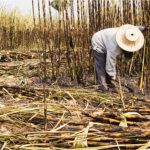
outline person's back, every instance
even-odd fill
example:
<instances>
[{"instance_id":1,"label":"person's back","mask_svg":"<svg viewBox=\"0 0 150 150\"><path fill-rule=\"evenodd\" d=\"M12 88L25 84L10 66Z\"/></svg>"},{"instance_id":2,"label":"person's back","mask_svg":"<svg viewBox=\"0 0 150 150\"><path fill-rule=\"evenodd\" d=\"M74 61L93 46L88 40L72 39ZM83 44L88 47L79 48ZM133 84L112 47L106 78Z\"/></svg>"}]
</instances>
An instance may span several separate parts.
<instances>
[{"instance_id":1,"label":"person's back","mask_svg":"<svg viewBox=\"0 0 150 150\"><path fill-rule=\"evenodd\" d=\"M118 30L118 28L107 28L109 29L104 29L95 33L92 38L93 51L94 50L98 51L96 52L104 53L108 53L108 51L112 51L110 52L113 53L116 55L117 54L119 55L121 52L121 50L118 45L116 41L116 34Z\"/></svg>"}]
</instances>

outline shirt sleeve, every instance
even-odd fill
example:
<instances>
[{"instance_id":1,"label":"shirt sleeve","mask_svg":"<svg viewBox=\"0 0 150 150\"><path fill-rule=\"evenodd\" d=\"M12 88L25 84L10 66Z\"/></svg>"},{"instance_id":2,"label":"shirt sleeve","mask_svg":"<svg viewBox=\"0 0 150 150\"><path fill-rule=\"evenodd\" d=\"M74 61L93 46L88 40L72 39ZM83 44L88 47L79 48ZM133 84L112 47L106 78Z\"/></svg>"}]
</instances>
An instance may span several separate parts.
<instances>
[{"instance_id":1,"label":"shirt sleeve","mask_svg":"<svg viewBox=\"0 0 150 150\"><path fill-rule=\"evenodd\" d=\"M116 77L116 61L117 57L116 59L117 56L113 53L111 51L107 51L106 60L106 71L108 75L115 79Z\"/></svg>"}]
</instances>

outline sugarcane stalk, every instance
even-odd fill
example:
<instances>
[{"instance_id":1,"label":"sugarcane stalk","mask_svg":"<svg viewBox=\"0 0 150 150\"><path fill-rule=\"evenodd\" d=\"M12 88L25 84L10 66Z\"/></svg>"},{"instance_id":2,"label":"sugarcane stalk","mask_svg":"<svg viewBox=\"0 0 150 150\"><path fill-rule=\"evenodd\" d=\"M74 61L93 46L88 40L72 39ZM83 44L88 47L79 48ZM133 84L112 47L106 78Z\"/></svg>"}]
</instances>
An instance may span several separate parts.
<instances>
[{"instance_id":1,"label":"sugarcane stalk","mask_svg":"<svg viewBox=\"0 0 150 150\"><path fill-rule=\"evenodd\" d=\"M125 109L124 94L122 88L121 79L120 81L120 76L118 76L119 88L120 94L120 98L122 102L123 108Z\"/></svg>"},{"instance_id":2,"label":"sugarcane stalk","mask_svg":"<svg viewBox=\"0 0 150 150\"><path fill-rule=\"evenodd\" d=\"M40 0L38 0L38 14L39 24L40 32L41 30L41 24L42 26L41 19L41 11L40 4Z\"/></svg>"},{"instance_id":3,"label":"sugarcane stalk","mask_svg":"<svg viewBox=\"0 0 150 150\"><path fill-rule=\"evenodd\" d=\"M55 71L54 64L54 58L53 54L54 56L53 52L54 54L53 48L54 50L54 40L55 42L54 33L54 27L52 15L50 4L52 2L49 0L49 14L50 26L51 30L50 28L51 33L50 31L51 36L51 40L49 40L49 49L51 61L52 73L52 79L56 79Z\"/></svg>"},{"instance_id":4,"label":"sugarcane stalk","mask_svg":"<svg viewBox=\"0 0 150 150\"><path fill-rule=\"evenodd\" d=\"M42 0L43 15L44 28L43 33L44 44L42 45L44 45L43 50L43 60L44 64L43 69L43 74L44 78L43 85L43 96L44 102L43 100L44 104L44 129L47 130L47 107L46 92L46 83L47 71L47 67L46 54L47 44L46 29L47 26L46 21L46 12L45 5L46 1L44 0Z\"/></svg>"},{"instance_id":5,"label":"sugarcane stalk","mask_svg":"<svg viewBox=\"0 0 150 150\"><path fill-rule=\"evenodd\" d=\"M140 89L142 92L143 94L143 90L144 86L143 88L144 84L143 86L144 82L144 78L145 64L145 57L146 47L146 43L145 41L143 54L142 63L142 67L140 81Z\"/></svg>"},{"instance_id":6,"label":"sugarcane stalk","mask_svg":"<svg viewBox=\"0 0 150 150\"><path fill-rule=\"evenodd\" d=\"M35 16L34 4L34 0L32 0L32 9L33 19L34 27L36 23Z\"/></svg>"}]
</instances>

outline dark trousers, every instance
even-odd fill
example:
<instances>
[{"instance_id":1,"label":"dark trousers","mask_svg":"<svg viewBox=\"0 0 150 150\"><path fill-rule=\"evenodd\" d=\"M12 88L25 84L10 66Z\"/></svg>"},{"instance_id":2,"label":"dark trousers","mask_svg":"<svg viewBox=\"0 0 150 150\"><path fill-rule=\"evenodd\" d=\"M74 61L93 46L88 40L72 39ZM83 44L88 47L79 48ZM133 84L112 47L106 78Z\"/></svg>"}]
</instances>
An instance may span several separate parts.
<instances>
[{"instance_id":1,"label":"dark trousers","mask_svg":"<svg viewBox=\"0 0 150 150\"><path fill-rule=\"evenodd\" d=\"M107 85L108 84L111 82L111 78L106 72L106 68L105 70L106 66L106 54L104 53L100 53L95 50L93 50L92 54L95 60L96 74L96 80L98 85L101 86L105 87L106 89L108 88Z\"/></svg>"}]
</instances>

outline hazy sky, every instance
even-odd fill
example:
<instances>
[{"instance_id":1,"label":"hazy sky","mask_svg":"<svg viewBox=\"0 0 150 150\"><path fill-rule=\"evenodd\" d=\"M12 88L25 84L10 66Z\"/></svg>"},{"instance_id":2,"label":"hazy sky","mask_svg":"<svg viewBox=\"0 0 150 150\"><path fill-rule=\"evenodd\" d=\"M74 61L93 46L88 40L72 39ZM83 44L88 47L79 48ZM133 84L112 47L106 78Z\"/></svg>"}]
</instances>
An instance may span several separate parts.
<instances>
[{"instance_id":1,"label":"hazy sky","mask_svg":"<svg viewBox=\"0 0 150 150\"><path fill-rule=\"evenodd\" d=\"M0 9L3 8L8 9L6 10L10 10L17 9L21 14L26 15L32 15L32 0L0 0ZM34 0L35 8L35 15L38 16L38 3L37 5L38 0ZM77 5L76 0L74 0L74 4L75 18L77 15ZM53 17L57 16L57 11L51 7L52 12L52 16L55 16ZM46 0L46 9L48 13L48 1L50 0ZM85 0L85 3L89 2L87 1L89 0ZM42 0L40 0L41 4L42 2ZM42 3L41 5L42 8Z\"/></svg>"},{"instance_id":2,"label":"hazy sky","mask_svg":"<svg viewBox=\"0 0 150 150\"><path fill-rule=\"evenodd\" d=\"M20 12L25 15L32 14L32 0L0 0L0 8L3 7L4 7L8 10L16 9L20 11L18 12ZM35 6L35 12L37 15L37 0L34 0L36 8ZM55 13L54 9L52 12ZM47 0L46 0L47 2L49 1ZM42 3L42 0L41 1Z\"/></svg>"},{"instance_id":3,"label":"hazy sky","mask_svg":"<svg viewBox=\"0 0 150 150\"><path fill-rule=\"evenodd\" d=\"M0 5L5 7L6 9L10 10L14 9L18 9L21 13L27 14L31 13L32 7L32 3L31 2L33 1L29 0L0 0Z\"/></svg>"}]
</instances>

